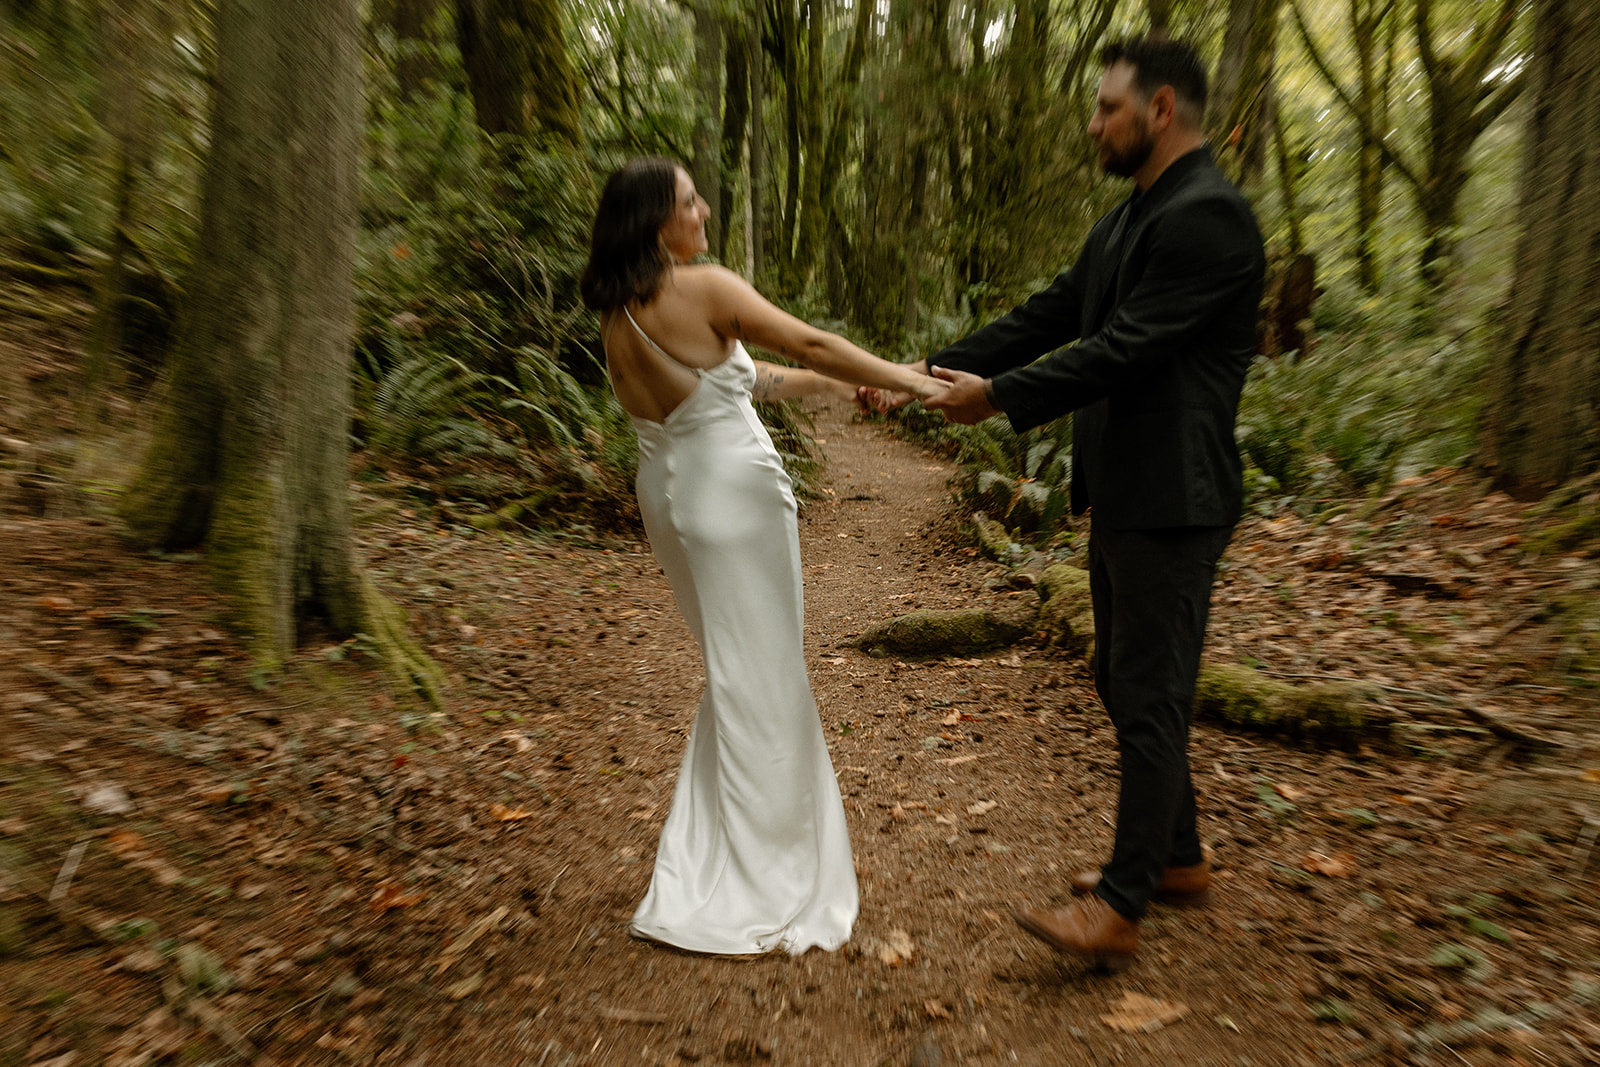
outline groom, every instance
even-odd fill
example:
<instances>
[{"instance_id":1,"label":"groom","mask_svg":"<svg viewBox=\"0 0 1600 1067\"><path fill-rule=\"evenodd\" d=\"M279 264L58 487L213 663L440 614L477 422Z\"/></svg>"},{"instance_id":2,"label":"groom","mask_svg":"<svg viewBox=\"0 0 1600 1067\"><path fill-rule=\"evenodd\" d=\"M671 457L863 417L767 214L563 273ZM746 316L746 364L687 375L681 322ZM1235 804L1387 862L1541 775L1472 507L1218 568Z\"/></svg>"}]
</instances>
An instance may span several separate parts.
<instances>
[{"instance_id":1,"label":"groom","mask_svg":"<svg viewBox=\"0 0 1600 1067\"><path fill-rule=\"evenodd\" d=\"M1088 127L1104 171L1133 181L1130 196L1093 227L1074 266L1001 319L926 359L924 368L954 386L924 405L966 425L1003 412L1019 432L1074 411L1071 496L1075 514L1091 509L1089 567L1096 634L1095 683L1117 733L1121 777L1114 847L1108 864L1070 879L1081 901L1060 910L1021 909L1017 923L1052 947L1118 970L1132 961L1138 945L1138 922L1152 899L1198 903L1210 886L1199 837L1186 745L1214 571L1242 509L1241 464L1233 436L1237 404L1253 351L1264 272L1263 244L1250 206L1215 166L1201 134L1207 86L1203 64L1191 46L1166 40L1135 40L1106 46L1096 109Z\"/></svg>"}]
</instances>

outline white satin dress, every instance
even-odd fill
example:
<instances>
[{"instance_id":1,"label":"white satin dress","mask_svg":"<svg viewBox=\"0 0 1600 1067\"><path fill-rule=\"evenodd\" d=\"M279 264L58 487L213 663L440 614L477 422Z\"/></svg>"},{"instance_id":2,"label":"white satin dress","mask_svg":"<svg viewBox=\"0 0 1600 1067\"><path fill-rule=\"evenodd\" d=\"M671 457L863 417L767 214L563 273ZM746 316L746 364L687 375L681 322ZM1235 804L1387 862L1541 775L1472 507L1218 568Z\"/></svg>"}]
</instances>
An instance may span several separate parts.
<instances>
[{"instance_id":1,"label":"white satin dress","mask_svg":"<svg viewBox=\"0 0 1600 1067\"><path fill-rule=\"evenodd\" d=\"M722 954L801 953L814 946L833 950L846 943L858 911L858 892L843 805L804 663L802 585L795 498L778 454L750 401L756 369L742 345L712 370L694 369L699 384L661 423L634 418L639 443L638 498L649 541L704 656L706 685L687 743L648 892L630 922L633 934L692 951ZM627 317L650 347L671 358Z\"/></svg>"}]
</instances>

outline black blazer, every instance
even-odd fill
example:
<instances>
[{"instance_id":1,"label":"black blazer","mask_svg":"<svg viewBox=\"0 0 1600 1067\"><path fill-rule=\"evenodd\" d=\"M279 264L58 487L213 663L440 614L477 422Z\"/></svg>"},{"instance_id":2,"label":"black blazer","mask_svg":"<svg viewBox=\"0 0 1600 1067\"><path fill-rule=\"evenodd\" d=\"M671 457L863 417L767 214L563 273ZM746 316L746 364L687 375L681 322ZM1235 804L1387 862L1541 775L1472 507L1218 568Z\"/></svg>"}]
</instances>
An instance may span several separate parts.
<instances>
[{"instance_id":1,"label":"black blazer","mask_svg":"<svg viewBox=\"0 0 1600 1067\"><path fill-rule=\"evenodd\" d=\"M1074 266L1005 316L928 358L928 362L992 378L996 404L1020 432L1075 410L1071 496L1075 514L1093 506L1095 522L1116 530L1233 525L1242 508L1242 467L1233 432L1239 397L1257 342L1256 323L1266 267L1262 239L1250 206L1201 147L1173 162L1143 194L1136 192L1094 225Z\"/></svg>"}]
</instances>

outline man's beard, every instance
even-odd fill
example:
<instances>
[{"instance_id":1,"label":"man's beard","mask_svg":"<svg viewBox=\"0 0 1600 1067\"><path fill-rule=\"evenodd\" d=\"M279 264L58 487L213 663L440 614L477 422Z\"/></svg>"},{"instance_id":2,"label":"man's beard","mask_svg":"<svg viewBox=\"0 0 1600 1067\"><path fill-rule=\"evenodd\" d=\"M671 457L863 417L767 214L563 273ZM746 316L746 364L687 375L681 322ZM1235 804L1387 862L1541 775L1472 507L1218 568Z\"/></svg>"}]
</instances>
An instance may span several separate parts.
<instances>
[{"instance_id":1,"label":"man's beard","mask_svg":"<svg viewBox=\"0 0 1600 1067\"><path fill-rule=\"evenodd\" d=\"M1131 177L1143 166L1153 153L1155 141L1147 129L1142 131L1138 140L1124 150L1110 149L1102 165L1103 172L1120 177Z\"/></svg>"}]
</instances>

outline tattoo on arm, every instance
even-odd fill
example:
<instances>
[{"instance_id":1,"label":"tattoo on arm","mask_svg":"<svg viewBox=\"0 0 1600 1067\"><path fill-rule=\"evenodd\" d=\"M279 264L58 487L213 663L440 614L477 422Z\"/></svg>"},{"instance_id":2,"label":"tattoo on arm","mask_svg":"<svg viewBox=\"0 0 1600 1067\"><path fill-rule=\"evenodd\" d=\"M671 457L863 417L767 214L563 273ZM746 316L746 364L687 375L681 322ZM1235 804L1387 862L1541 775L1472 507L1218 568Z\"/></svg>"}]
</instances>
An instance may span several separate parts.
<instances>
[{"instance_id":1,"label":"tattoo on arm","mask_svg":"<svg viewBox=\"0 0 1600 1067\"><path fill-rule=\"evenodd\" d=\"M764 368L758 368L755 384L752 389L753 399L757 401L767 401L773 399L785 379L784 375L775 372Z\"/></svg>"}]
</instances>

